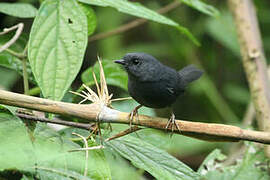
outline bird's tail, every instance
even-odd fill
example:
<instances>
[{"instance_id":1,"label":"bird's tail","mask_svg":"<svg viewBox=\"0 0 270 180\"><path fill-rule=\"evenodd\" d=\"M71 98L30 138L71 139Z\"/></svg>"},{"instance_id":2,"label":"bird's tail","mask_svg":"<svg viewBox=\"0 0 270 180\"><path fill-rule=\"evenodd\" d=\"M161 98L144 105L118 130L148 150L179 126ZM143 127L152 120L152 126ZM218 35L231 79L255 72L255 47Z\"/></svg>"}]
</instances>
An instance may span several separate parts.
<instances>
[{"instance_id":1,"label":"bird's tail","mask_svg":"<svg viewBox=\"0 0 270 180\"><path fill-rule=\"evenodd\" d=\"M179 73L184 82L185 86L190 83L198 79L202 76L203 72L203 71L197 68L193 65L189 65L185 67L179 71Z\"/></svg>"}]
</instances>

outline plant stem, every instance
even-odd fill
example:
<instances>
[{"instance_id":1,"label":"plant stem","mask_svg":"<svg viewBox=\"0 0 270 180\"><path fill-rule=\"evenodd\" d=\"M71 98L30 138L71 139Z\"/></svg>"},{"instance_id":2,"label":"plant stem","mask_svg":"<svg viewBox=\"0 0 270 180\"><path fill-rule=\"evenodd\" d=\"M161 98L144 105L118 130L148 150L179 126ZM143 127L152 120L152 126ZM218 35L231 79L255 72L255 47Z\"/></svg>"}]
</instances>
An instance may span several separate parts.
<instances>
[{"instance_id":1,"label":"plant stem","mask_svg":"<svg viewBox=\"0 0 270 180\"><path fill-rule=\"evenodd\" d=\"M18 58L18 59L22 59L26 57L24 54L18 53L8 48L4 50L6 51L10 54Z\"/></svg>"},{"instance_id":2,"label":"plant stem","mask_svg":"<svg viewBox=\"0 0 270 180\"><path fill-rule=\"evenodd\" d=\"M27 66L26 62L27 64L27 58L23 58L22 60L23 74L24 89L24 93L28 95L29 93L29 83L28 79Z\"/></svg>"},{"instance_id":3,"label":"plant stem","mask_svg":"<svg viewBox=\"0 0 270 180\"><path fill-rule=\"evenodd\" d=\"M116 123L129 124L130 122L128 118L129 113L122 112L109 108L104 105L99 103L85 104L77 104L61 102L19 94L6 91L0 89L0 103L8 105L26 108L52 113L75 117L80 118L80 120L88 123L100 121L102 123ZM187 136L192 137L203 140L214 141L223 141L236 142L240 140L245 140L267 144L270 144L270 133L268 132L255 131L249 130L245 130L235 126L211 123L205 123L186 121L180 120L176 120L176 122L181 129L181 131L172 131L174 133ZM152 117L143 115L139 115L139 121L132 123L135 125L158 129L165 131L171 131L171 128L166 129L167 122L168 118Z\"/></svg>"},{"instance_id":4,"label":"plant stem","mask_svg":"<svg viewBox=\"0 0 270 180\"><path fill-rule=\"evenodd\" d=\"M256 113L256 117L260 130L270 131L270 86L269 79L267 73L266 59L264 53L258 22L254 5L252 0L228 0L228 4L233 15L236 26L237 34L241 52L243 65L245 70L251 92L252 99L255 109ZM265 151L266 155L270 158L270 146L266 146Z\"/></svg>"}]
</instances>

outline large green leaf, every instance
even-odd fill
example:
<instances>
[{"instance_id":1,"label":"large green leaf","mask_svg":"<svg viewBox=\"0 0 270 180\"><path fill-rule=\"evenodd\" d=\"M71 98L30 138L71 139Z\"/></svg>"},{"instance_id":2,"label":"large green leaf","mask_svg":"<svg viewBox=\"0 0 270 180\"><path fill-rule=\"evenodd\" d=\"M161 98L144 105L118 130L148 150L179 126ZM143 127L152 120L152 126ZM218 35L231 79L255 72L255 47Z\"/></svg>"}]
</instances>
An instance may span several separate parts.
<instances>
[{"instance_id":1,"label":"large green leaf","mask_svg":"<svg viewBox=\"0 0 270 180\"><path fill-rule=\"evenodd\" d=\"M34 141L31 142L26 129L23 123L19 119L5 111L1 110L0 113L0 152L1 156L0 161L0 171L8 169L16 169L23 172L36 173L36 172L43 176L53 176L58 177L62 176L73 177L73 179L80 179L84 171L85 161L85 152L68 152L68 150L79 148L80 146L74 143L67 138L62 136L55 131L49 128L44 124L39 123L34 134ZM88 169L87 171L88 177L95 179L111 179L110 171L106 162L103 150L94 150L89 152L88 165Z\"/></svg>"},{"instance_id":2,"label":"large green leaf","mask_svg":"<svg viewBox=\"0 0 270 180\"><path fill-rule=\"evenodd\" d=\"M37 13L37 9L33 6L31 4L23 3L2 3L4 2L0 3L0 12L5 14L22 18L31 18L35 17Z\"/></svg>"},{"instance_id":3,"label":"large green leaf","mask_svg":"<svg viewBox=\"0 0 270 180\"><path fill-rule=\"evenodd\" d=\"M128 80L126 72L117 64L112 61L108 60L103 60L102 63L106 79L106 81L108 85L112 85L123 88L123 89L127 90L127 82ZM100 78L99 69L100 69L99 64L100 63L96 63L94 66L89 68L83 72L81 78L83 82L84 83L90 86L94 84L95 84L92 74L93 69L97 77L98 82Z\"/></svg>"},{"instance_id":4,"label":"large green leaf","mask_svg":"<svg viewBox=\"0 0 270 180\"><path fill-rule=\"evenodd\" d=\"M69 170L56 168L44 167L37 167L36 169L36 173L38 173L40 179L43 180L72 180L76 179L83 180L93 180L93 179L86 176L84 176L80 174L75 171L71 171Z\"/></svg>"},{"instance_id":5,"label":"large green leaf","mask_svg":"<svg viewBox=\"0 0 270 180\"><path fill-rule=\"evenodd\" d=\"M116 9L121 12L135 16L142 18L143 18L156 22L176 27L179 31L183 33L188 37L197 45L199 45L199 43L195 37L190 33L188 29L180 25L174 21L164 16L159 14L156 12L149 9L145 7L139 3L135 3L124 0L79 0L80 2L98 6L109 7L115 8Z\"/></svg>"},{"instance_id":6,"label":"large green leaf","mask_svg":"<svg viewBox=\"0 0 270 180\"><path fill-rule=\"evenodd\" d=\"M216 8L212 6L207 4L200 0L178 0L193 8L201 12L211 16L215 16L215 17L219 16L219 12Z\"/></svg>"},{"instance_id":7,"label":"large green leaf","mask_svg":"<svg viewBox=\"0 0 270 180\"><path fill-rule=\"evenodd\" d=\"M129 160L137 167L146 170L156 178L159 179L175 179L192 180L199 179L200 176L186 165L164 151L159 149L154 146L143 141L141 139L130 136L127 136L107 142L106 145L110 147L120 154L120 155Z\"/></svg>"},{"instance_id":8,"label":"large green leaf","mask_svg":"<svg viewBox=\"0 0 270 180\"><path fill-rule=\"evenodd\" d=\"M60 100L64 95L79 71L82 63L87 43L87 18L75 0L45 0L42 4L35 19L31 30L29 43L28 54L31 67L37 82L41 89L44 96L56 100Z\"/></svg>"}]
</instances>

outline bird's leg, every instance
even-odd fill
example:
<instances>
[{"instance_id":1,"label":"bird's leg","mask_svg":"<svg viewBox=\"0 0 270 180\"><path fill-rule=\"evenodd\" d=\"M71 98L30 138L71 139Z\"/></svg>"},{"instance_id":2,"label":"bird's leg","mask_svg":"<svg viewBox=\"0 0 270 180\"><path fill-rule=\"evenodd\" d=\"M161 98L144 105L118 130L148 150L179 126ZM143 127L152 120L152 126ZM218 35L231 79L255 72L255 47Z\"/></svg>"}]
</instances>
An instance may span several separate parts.
<instances>
[{"instance_id":1,"label":"bird's leg","mask_svg":"<svg viewBox=\"0 0 270 180\"><path fill-rule=\"evenodd\" d=\"M173 132L174 131L174 127L176 127L176 128L180 133L181 131L177 123L176 124L175 116L173 112L174 111L171 111L171 115L170 118L169 118L166 126L165 129L168 129L171 125L172 131Z\"/></svg>"},{"instance_id":2,"label":"bird's leg","mask_svg":"<svg viewBox=\"0 0 270 180\"><path fill-rule=\"evenodd\" d=\"M135 115L137 123L139 119L138 116L138 109L142 107L144 105L139 105L137 106L133 109L129 115L130 124L130 128L131 128L134 117Z\"/></svg>"}]
</instances>

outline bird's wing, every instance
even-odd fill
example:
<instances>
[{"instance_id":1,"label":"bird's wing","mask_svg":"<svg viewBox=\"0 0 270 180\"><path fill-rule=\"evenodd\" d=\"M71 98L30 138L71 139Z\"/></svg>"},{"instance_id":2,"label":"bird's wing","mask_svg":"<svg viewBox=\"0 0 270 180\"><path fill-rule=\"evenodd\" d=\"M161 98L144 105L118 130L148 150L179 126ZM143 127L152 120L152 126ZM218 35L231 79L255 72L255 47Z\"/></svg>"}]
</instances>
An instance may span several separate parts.
<instances>
[{"instance_id":1,"label":"bird's wing","mask_svg":"<svg viewBox=\"0 0 270 180\"><path fill-rule=\"evenodd\" d=\"M170 94L175 94L175 92L174 88L170 87L165 88L167 89Z\"/></svg>"}]
</instances>

